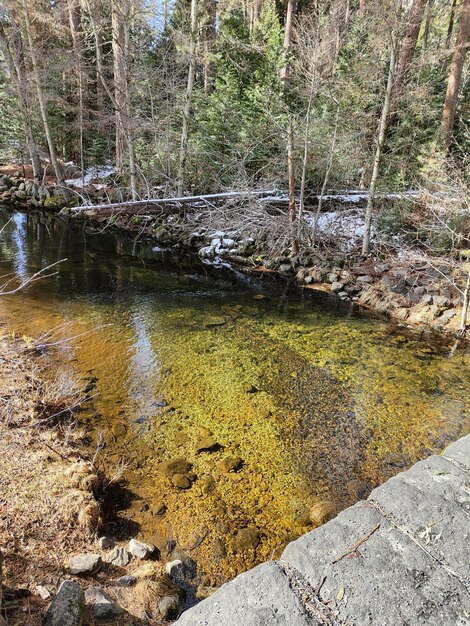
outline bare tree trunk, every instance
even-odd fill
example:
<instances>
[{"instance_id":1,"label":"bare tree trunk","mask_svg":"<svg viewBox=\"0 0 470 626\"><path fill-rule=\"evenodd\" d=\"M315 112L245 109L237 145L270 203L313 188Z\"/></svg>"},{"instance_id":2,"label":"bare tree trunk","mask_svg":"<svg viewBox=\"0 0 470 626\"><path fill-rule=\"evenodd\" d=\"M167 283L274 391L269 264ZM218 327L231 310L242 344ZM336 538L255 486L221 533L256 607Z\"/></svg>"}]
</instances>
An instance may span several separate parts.
<instances>
[{"instance_id":1,"label":"bare tree trunk","mask_svg":"<svg viewBox=\"0 0 470 626\"><path fill-rule=\"evenodd\" d=\"M427 5L425 25L423 36L423 48L426 49L428 48L430 28L433 15L434 0L428 0Z\"/></svg>"},{"instance_id":2,"label":"bare tree trunk","mask_svg":"<svg viewBox=\"0 0 470 626\"><path fill-rule=\"evenodd\" d=\"M446 47L449 48L450 46L453 32L455 17L456 8L457 0L452 0L452 3L449 18L448 28L446 38Z\"/></svg>"},{"instance_id":3,"label":"bare tree trunk","mask_svg":"<svg viewBox=\"0 0 470 626\"><path fill-rule=\"evenodd\" d=\"M469 42L470 30L470 0L464 0L462 7L455 49L450 68L449 73L447 89L441 123L441 128L446 148L448 148L451 142L457 105L457 102L462 80L462 75L465 58Z\"/></svg>"},{"instance_id":4,"label":"bare tree trunk","mask_svg":"<svg viewBox=\"0 0 470 626\"><path fill-rule=\"evenodd\" d=\"M126 116L127 100L125 44L124 16L121 11L120 0L112 0L111 4L112 40L114 84L114 99L116 104L115 111L115 149L116 171L121 176L124 171L124 161L126 142L125 118Z\"/></svg>"},{"instance_id":5,"label":"bare tree trunk","mask_svg":"<svg viewBox=\"0 0 470 626\"><path fill-rule=\"evenodd\" d=\"M470 270L468 273L466 285L463 295L463 302L461 319L460 328L460 332L464 335L466 332L466 324L467 314L469 306L470 286Z\"/></svg>"},{"instance_id":6,"label":"bare tree trunk","mask_svg":"<svg viewBox=\"0 0 470 626\"><path fill-rule=\"evenodd\" d=\"M280 77L283 84L285 83L288 74L289 56L292 41L293 19L297 6L297 0L288 0L286 16L285 22L284 37L284 51L285 57L284 62L280 70Z\"/></svg>"},{"instance_id":7,"label":"bare tree trunk","mask_svg":"<svg viewBox=\"0 0 470 626\"><path fill-rule=\"evenodd\" d=\"M323 204L323 200L328 182L331 171L333 159L335 151L336 142L339 119L339 115L340 109L338 105L337 109L336 114L334 131L330 149L329 157L321 191L320 196L318 200L318 205L313 228L312 239L315 240L317 232L319 220Z\"/></svg>"},{"instance_id":8,"label":"bare tree trunk","mask_svg":"<svg viewBox=\"0 0 470 626\"><path fill-rule=\"evenodd\" d=\"M184 173L187 157L188 149L190 116L195 74L196 58L197 30L197 22L198 0L191 0L191 25L189 57L189 63L186 93L183 108L183 122L182 126L177 183L177 192L180 197L183 193L184 187Z\"/></svg>"},{"instance_id":9,"label":"bare tree trunk","mask_svg":"<svg viewBox=\"0 0 470 626\"><path fill-rule=\"evenodd\" d=\"M378 138L371 179L365 217L365 225L362 249L362 255L365 256L369 254L372 216L374 206L375 194L382 154L389 117L390 110L393 91L397 41L396 34L392 31L391 35L390 50L390 59L387 84L379 127Z\"/></svg>"},{"instance_id":10,"label":"bare tree trunk","mask_svg":"<svg viewBox=\"0 0 470 626\"><path fill-rule=\"evenodd\" d=\"M250 10L250 30L253 31L259 18L262 8L263 4L263 0L252 0Z\"/></svg>"},{"instance_id":11,"label":"bare tree trunk","mask_svg":"<svg viewBox=\"0 0 470 626\"><path fill-rule=\"evenodd\" d=\"M84 121L85 117L84 106L85 89L86 79L83 66L84 60L83 50L82 31L81 8L80 0L68 0L69 23L72 37L72 41L78 76L78 86L79 108L78 114L79 134L80 166L82 174L82 190L84 187Z\"/></svg>"},{"instance_id":12,"label":"bare tree trunk","mask_svg":"<svg viewBox=\"0 0 470 626\"><path fill-rule=\"evenodd\" d=\"M359 0L359 12L362 16L364 14L365 10L365 0Z\"/></svg>"},{"instance_id":13,"label":"bare tree trunk","mask_svg":"<svg viewBox=\"0 0 470 626\"><path fill-rule=\"evenodd\" d=\"M295 166L294 143L292 119L289 117L288 125L287 140L288 173L289 205L289 216L291 247L291 258L299 254L299 246L298 231L296 227L297 216L295 190Z\"/></svg>"},{"instance_id":14,"label":"bare tree trunk","mask_svg":"<svg viewBox=\"0 0 470 626\"><path fill-rule=\"evenodd\" d=\"M206 0L206 9L204 17L205 24L202 31L202 35L204 44L204 91L207 95L213 91L214 71L215 64L211 57L212 52L216 38L216 11L217 7L216 0Z\"/></svg>"},{"instance_id":15,"label":"bare tree trunk","mask_svg":"<svg viewBox=\"0 0 470 626\"><path fill-rule=\"evenodd\" d=\"M63 185L63 174L58 162L50 128L47 113L46 102L42 87L41 80L40 70L36 54L36 51L32 35L28 8L26 0L22 0L22 6L25 23L25 27L29 48L30 56L33 72L33 76L36 86L39 106L44 129L48 145L49 153L52 166L58 183Z\"/></svg>"},{"instance_id":16,"label":"bare tree trunk","mask_svg":"<svg viewBox=\"0 0 470 626\"><path fill-rule=\"evenodd\" d=\"M413 2L407 16L407 22L404 36L401 43L395 73L395 81L393 99L391 107L393 112L394 111L403 90L416 47L421 26L426 6L427 0L413 0Z\"/></svg>"},{"instance_id":17,"label":"bare tree trunk","mask_svg":"<svg viewBox=\"0 0 470 626\"><path fill-rule=\"evenodd\" d=\"M125 65L125 71L124 75L126 79L125 88L125 102L127 106L121 112L120 122L122 122L122 129L124 133L124 138L128 148L130 181L132 197L133 200L137 200L136 171L135 156L135 152L132 133L130 129L129 118L129 91L127 81L127 66ZM115 110L118 111L118 104L116 100L116 90L113 91L106 80L103 61L103 53L96 23L90 8L89 0L85 0L95 41L95 48L98 72L101 83L109 98ZM118 17L122 17L121 11ZM125 45L125 37L122 43Z\"/></svg>"},{"instance_id":18,"label":"bare tree trunk","mask_svg":"<svg viewBox=\"0 0 470 626\"><path fill-rule=\"evenodd\" d=\"M32 130L31 109L29 102L29 96L27 88L27 80L24 59L22 39L18 24L12 18L12 35L14 50L14 54L12 53L6 33L0 21L0 47L3 52L12 78L15 82L19 101L23 124L28 152L30 157L34 176L39 183L42 179L43 173L38 148L34 138Z\"/></svg>"}]
</instances>

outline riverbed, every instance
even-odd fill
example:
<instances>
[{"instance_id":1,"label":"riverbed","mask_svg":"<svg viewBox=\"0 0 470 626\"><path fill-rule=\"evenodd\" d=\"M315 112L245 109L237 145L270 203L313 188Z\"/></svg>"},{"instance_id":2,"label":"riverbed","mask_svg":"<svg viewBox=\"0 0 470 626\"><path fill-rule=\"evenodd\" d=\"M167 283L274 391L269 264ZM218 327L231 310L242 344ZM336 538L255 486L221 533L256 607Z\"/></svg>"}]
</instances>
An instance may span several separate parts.
<instances>
[{"instance_id":1,"label":"riverbed","mask_svg":"<svg viewBox=\"0 0 470 626\"><path fill-rule=\"evenodd\" d=\"M204 585L218 585L259 562L278 555L287 542L312 528L308 513L311 506L326 499L341 509L366 496L373 487L470 430L470 353L451 339L399 326L395 322L366 313L327 294L316 293L264 276L253 278L225 268L212 269L191 258L180 262L147 244L107 229L97 231L39 214L1 214L0 257L3 276L11 271L22 281L44 266L61 261L52 275L13 295L0 297L0 316L9 330L50 343L67 370L82 379L90 397L80 416L108 474L125 477L125 487L119 491L108 531L122 538L127 534L138 535L158 545L165 558L175 547L194 558ZM178 489L162 470L162 461L181 458L190 464L189 485ZM229 472L227 458L238 461Z\"/></svg>"}]
</instances>

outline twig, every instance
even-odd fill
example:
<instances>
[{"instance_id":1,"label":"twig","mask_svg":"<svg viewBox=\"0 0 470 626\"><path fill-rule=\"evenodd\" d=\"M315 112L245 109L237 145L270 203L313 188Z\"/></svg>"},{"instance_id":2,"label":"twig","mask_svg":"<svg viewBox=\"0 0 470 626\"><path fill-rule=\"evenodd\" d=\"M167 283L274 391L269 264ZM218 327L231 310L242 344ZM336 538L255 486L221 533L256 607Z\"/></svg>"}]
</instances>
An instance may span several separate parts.
<instances>
[{"instance_id":1,"label":"twig","mask_svg":"<svg viewBox=\"0 0 470 626\"><path fill-rule=\"evenodd\" d=\"M336 563L357 550L357 548L370 538L380 527L380 523L378 523L372 530L363 537L344 553L332 561L332 565Z\"/></svg>"}]
</instances>

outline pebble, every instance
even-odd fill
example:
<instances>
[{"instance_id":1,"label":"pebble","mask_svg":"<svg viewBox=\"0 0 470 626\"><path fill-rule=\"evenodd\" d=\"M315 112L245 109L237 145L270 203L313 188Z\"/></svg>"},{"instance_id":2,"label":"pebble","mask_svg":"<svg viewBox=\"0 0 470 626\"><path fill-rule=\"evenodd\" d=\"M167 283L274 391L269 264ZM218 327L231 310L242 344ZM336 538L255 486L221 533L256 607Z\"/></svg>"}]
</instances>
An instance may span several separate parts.
<instances>
[{"instance_id":1,"label":"pebble","mask_svg":"<svg viewBox=\"0 0 470 626\"><path fill-rule=\"evenodd\" d=\"M98 539L98 544L99 548L104 550L113 548L115 544L113 538L108 536L103 536Z\"/></svg>"},{"instance_id":2,"label":"pebble","mask_svg":"<svg viewBox=\"0 0 470 626\"><path fill-rule=\"evenodd\" d=\"M337 512L337 508L334 502L330 501L322 501L312 506L310 510L310 519L313 524L317 526L323 525L330 520L335 516Z\"/></svg>"}]
</instances>

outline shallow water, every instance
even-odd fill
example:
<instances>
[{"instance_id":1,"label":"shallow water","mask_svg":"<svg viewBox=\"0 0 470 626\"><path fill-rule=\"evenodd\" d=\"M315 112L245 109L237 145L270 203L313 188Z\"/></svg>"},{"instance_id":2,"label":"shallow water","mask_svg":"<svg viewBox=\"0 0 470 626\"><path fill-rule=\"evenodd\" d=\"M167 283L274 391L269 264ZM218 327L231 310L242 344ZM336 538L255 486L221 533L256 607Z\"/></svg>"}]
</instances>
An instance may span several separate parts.
<instances>
[{"instance_id":1,"label":"shallow water","mask_svg":"<svg viewBox=\"0 0 470 626\"><path fill-rule=\"evenodd\" d=\"M102 453L110 475L127 462L128 494L118 504L116 533L128 528L160 546L165 553L167 542L173 540L197 561L205 583L218 584L260 561L278 555L286 542L309 529L308 508L324 498L344 507L365 496L375 485L469 431L470 354L448 340L401 328L387 320L359 313L323 294L273 286L268 277L245 283L232 274L203 270L197 263L180 266L154 262L158 256L150 247L109 232L91 233L48 218L16 213L0 237L1 274L11 271L23 279L43 266L64 258L55 275L33 285L28 291L0 298L0 317L8 322L8 329L34 337L57 327L51 342L72 336L71 347L58 349L65 363L85 379L96 379L93 399L83 415L90 434L106 443ZM159 470L159 462L177 456L189 460L196 478L189 490L175 489ZM238 472L225 473L218 464L227 456L239 456L244 463ZM197 453L197 441L211 433L222 449ZM257 528L260 536L244 547L237 532L248 526Z\"/></svg>"}]
</instances>

